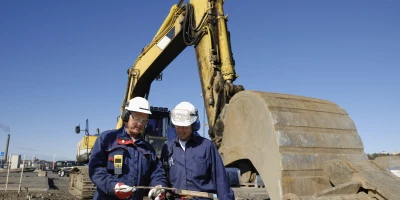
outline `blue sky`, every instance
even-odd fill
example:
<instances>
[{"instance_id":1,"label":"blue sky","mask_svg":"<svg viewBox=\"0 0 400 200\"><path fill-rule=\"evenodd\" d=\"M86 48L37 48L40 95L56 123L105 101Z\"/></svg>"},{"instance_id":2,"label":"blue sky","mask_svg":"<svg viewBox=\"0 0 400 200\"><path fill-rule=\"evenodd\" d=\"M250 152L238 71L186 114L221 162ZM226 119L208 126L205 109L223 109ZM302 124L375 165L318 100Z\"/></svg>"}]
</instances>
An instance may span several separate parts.
<instances>
[{"instance_id":1,"label":"blue sky","mask_svg":"<svg viewBox=\"0 0 400 200\"><path fill-rule=\"evenodd\" d=\"M0 1L0 123L9 126L11 131L10 153L26 154L28 160L34 155L41 159L52 160L55 153L56 159L75 159L76 145L84 134L74 134L74 127L79 124L83 125L89 118L90 132L94 134L97 127L102 131L115 128L127 81L126 71L134 62L141 51L151 40L176 0L148 1L52 1L48 0L36 1ZM229 1L225 2L225 13L229 15L228 27L231 32L232 48L239 77L236 82L248 89L313 97L333 101L346 110L354 121L364 144L365 152L400 151L399 121L400 49L400 0L281 0ZM173 107L181 101L190 101L202 111L202 96L193 47L188 47L164 72L163 82L153 82L150 103L157 106ZM7 132L0 129L0 151L4 151Z\"/></svg>"}]
</instances>

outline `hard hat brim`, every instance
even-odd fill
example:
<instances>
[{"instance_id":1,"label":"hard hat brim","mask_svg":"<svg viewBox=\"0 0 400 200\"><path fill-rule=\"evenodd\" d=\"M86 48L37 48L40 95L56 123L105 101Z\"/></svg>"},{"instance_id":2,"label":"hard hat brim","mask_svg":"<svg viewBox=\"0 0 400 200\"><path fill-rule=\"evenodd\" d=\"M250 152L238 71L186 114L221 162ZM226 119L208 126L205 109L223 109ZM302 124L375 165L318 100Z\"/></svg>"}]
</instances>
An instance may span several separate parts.
<instances>
[{"instance_id":1,"label":"hard hat brim","mask_svg":"<svg viewBox=\"0 0 400 200\"><path fill-rule=\"evenodd\" d=\"M151 115L152 114L149 110L141 109L129 109L127 106L126 109L133 112L137 112L141 113L150 114Z\"/></svg>"},{"instance_id":2,"label":"hard hat brim","mask_svg":"<svg viewBox=\"0 0 400 200\"><path fill-rule=\"evenodd\" d=\"M187 121L189 120L181 121L177 121L173 119L171 119L172 124L174 124L176 126L190 126L198 119L196 118L191 119L193 120Z\"/></svg>"}]
</instances>

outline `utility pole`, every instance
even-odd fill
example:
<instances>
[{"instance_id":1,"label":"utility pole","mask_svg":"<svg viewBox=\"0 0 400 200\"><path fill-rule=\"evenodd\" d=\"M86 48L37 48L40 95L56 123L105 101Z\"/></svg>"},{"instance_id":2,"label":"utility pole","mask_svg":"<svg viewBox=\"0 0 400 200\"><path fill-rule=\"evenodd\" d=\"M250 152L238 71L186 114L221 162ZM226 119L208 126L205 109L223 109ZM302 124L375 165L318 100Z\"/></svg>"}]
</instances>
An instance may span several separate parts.
<instances>
[{"instance_id":1,"label":"utility pole","mask_svg":"<svg viewBox=\"0 0 400 200\"><path fill-rule=\"evenodd\" d=\"M55 164L54 166L55 158L55 153L53 157L53 162L52 169L54 169L54 168Z\"/></svg>"}]
</instances>

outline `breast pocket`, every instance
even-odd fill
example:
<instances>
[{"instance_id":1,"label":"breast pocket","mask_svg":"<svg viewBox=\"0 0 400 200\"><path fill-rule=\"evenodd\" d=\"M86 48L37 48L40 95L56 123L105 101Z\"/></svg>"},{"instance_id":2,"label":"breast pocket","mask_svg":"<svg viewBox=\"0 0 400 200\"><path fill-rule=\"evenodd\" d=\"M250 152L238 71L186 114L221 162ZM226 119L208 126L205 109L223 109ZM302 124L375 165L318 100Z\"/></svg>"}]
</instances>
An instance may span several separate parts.
<instances>
[{"instance_id":1,"label":"breast pocket","mask_svg":"<svg viewBox=\"0 0 400 200\"><path fill-rule=\"evenodd\" d=\"M146 177L150 177L150 172L151 166L153 162L152 154L148 152L140 152L139 155L141 169L145 176Z\"/></svg>"},{"instance_id":2,"label":"breast pocket","mask_svg":"<svg viewBox=\"0 0 400 200\"><path fill-rule=\"evenodd\" d=\"M126 169L127 161L126 157L127 158L126 154L127 154L125 150L121 148L121 149L119 148L111 150L108 154L107 169L107 171L111 174L115 174L115 156L118 155L122 155L122 173L126 173L127 167Z\"/></svg>"},{"instance_id":3,"label":"breast pocket","mask_svg":"<svg viewBox=\"0 0 400 200\"><path fill-rule=\"evenodd\" d=\"M197 158L193 158L194 164L194 178L201 179L210 177L209 170L209 163L207 159Z\"/></svg>"}]
</instances>

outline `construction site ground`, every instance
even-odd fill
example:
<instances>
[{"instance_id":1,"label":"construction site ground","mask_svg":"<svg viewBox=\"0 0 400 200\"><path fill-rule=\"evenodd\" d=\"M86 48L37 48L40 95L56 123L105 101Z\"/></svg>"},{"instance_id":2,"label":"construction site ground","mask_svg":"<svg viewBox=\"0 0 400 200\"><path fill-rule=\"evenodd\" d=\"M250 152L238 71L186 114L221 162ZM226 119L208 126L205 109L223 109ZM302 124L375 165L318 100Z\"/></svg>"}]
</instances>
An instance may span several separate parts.
<instances>
[{"instance_id":1,"label":"construction site ground","mask_svg":"<svg viewBox=\"0 0 400 200\"><path fill-rule=\"evenodd\" d=\"M9 174L7 189L6 187L7 177L7 173L0 173L0 200L21 200L32 199L30 200L39 199L44 200L48 199L63 200L76 200L77 198L70 194L68 190L68 177L60 177L56 174L50 171L45 172L24 172L22 177L21 186L20 183L21 173L14 172ZM261 188L257 187L248 186L246 187L231 187L235 192L236 199L244 200L248 199L263 200L269 199L265 188ZM21 188L19 193L19 188Z\"/></svg>"}]
</instances>

